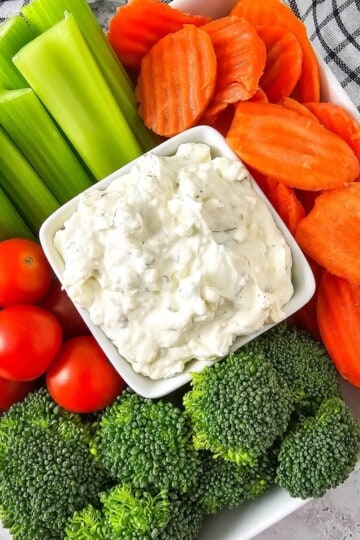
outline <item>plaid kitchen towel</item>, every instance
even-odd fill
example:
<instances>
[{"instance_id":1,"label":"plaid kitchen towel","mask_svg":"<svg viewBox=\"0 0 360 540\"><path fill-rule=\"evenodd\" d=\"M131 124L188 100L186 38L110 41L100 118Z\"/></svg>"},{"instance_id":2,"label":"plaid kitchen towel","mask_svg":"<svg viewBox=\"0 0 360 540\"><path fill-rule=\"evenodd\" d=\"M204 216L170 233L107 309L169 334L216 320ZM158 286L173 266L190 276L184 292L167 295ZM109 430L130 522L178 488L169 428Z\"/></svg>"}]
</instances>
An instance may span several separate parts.
<instances>
[{"instance_id":1,"label":"plaid kitchen towel","mask_svg":"<svg viewBox=\"0 0 360 540\"><path fill-rule=\"evenodd\" d=\"M4 21L7 18L13 15L17 14L23 5L28 3L30 1L28 0L0 0L0 23Z\"/></svg>"},{"instance_id":2,"label":"plaid kitchen towel","mask_svg":"<svg viewBox=\"0 0 360 540\"><path fill-rule=\"evenodd\" d=\"M304 21L310 39L319 55L323 58L337 78L357 108L360 113L360 0L286 0L296 15Z\"/></svg>"},{"instance_id":3,"label":"plaid kitchen towel","mask_svg":"<svg viewBox=\"0 0 360 540\"><path fill-rule=\"evenodd\" d=\"M297 16L303 20L307 28L308 34L315 48L329 66L355 105L360 112L360 0L285 0ZM27 3L31 0L0 0L0 22L11 15L18 13L23 4ZM126 2L119 0L119 4Z\"/></svg>"}]
</instances>

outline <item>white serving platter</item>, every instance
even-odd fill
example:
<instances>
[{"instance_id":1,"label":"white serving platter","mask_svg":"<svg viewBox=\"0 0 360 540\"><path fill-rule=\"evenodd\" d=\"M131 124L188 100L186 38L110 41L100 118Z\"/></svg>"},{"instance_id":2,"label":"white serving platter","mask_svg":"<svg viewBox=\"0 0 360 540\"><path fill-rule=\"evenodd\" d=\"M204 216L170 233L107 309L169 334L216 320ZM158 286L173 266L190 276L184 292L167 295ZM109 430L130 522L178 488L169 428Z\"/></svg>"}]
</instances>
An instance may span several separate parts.
<instances>
[{"instance_id":1,"label":"white serving platter","mask_svg":"<svg viewBox=\"0 0 360 540\"><path fill-rule=\"evenodd\" d=\"M197 540L249 540L301 507L307 502L300 499L291 498L286 492L278 488L273 488L268 493L257 499L234 510L222 512L211 518L207 518ZM360 114L326 64L319 58L321 73L321 101L330 101L344 107L360 122ZM195 13L218 17L225 15L235 3L235 0L175 0L170 4L180 9ZM360 421L360 389L355 388L344 381L342 385L344 398ZM0 526L0 540L11 540L11 535ZM355 467L360 469L360 459ZM278 540L285 540L285 538L278 538Z\"/></svg>"}]
</instances>

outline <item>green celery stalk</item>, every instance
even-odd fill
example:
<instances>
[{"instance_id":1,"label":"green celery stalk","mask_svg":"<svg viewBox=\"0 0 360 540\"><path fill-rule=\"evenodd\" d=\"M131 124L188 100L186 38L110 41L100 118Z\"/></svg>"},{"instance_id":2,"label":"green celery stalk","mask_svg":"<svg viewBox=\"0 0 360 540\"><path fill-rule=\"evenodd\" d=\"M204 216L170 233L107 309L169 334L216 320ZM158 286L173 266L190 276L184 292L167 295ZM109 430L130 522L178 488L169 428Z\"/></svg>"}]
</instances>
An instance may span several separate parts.
<instances>
[{"instance_id":1,"label":"green celery stalk","mask_svg":"<svg viewBox=\"0 0 360 540\"><path fill-rule=\"evenodd\" d=\"M44 184L22 154L4 131L0 127L0 186L9 198L11 202L22 216L29 227L36 236L39 229L44 220L60 206L52 194Z\"/></svg>"},{"instance_id":2,"label":"green celery stalk","mask_svg":"<svg viewBox=\"0 0 360 540\"><path fill-rule=\"evenodd\" d=\"M58 202L62 204L93 184L94 179L80 162L74 151L32 89L23 89L0 92L0 124L10 137L54 195Z\"/></svg>"},{"instance_id":3,"label":"green celery stalk","mask_svg":"<svg viewBox=\"0 0 360 540\"><path fill-rule=\"evenodd\" d=\"M33 0L22 8L21 13L37 33L42 33L58 22L63 19L65 11L71 13L74 17L105 79L124 115L129 125L145 150L153 148L156 142L155 137L146 127L139 116L137 110L132 82L108 41L105 34L91 8L86 0Z\"/></svg>"},{"instance_id":4,"label":"green celery stalk","mask_svg":"<svg viewBox=\"0 0 360 540\"><path fill-rule=\"evenodd\" d=\"M25 238L35 240L35 237L20 215L11 203L2 189L0 187L0 241L2 241L11 238Z\"/></svg>"},{"instance_id":5,"label":"green celery stalk","mask_svg":"<svg viewBox=\"0 0 360 540\"><path fill-rule=\"evenodd\" d=\"M97 180L101 179L140 155L142 151L138 141L127 123L88 46L72 15L67 13L65 18L24 46L13 58L14 63L53 117Z\"/></svg>"},{"instance_id":6,"label":"green celery stalk","mask_svg":"<svg viewBox=\"0 0 360 540\"><path fill-rule=\"evenodd\" d=\"M23 77L12 62L13 55L24 45L34 38L36 34L29 26L23 18L17 15L8 19L0 25L0 88L13 89L23 88L28 85Z\"/></svg>"}]
</instances>

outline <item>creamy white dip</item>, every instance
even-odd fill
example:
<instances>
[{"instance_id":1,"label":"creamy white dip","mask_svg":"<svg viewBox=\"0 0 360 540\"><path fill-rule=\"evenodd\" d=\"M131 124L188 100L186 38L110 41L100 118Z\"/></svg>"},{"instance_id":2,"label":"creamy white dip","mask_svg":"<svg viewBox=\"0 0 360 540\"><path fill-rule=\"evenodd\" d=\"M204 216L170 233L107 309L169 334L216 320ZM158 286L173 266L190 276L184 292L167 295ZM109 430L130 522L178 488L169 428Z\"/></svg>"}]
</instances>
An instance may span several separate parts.
<instances>
[{"instance_id":1,"label":"creamy white dip","mask_svg":"<svg viewBox=\"0 0 360 540\"><path fill-rule=\"evenodd\" d=\"M291 267L291 253L268 208L251 186L248 172L240 162L221 157L212 159L209 146L203 144L187 143L179 146L176 155L169 157L158 157L151 152L138 160L128 173L114 180L106 190L93 189L81 195L76 212L55 235L55 244L65 263L64 286L71 298L89 310L91 320L100 327L135 371L156 379L168 377L183 371L186 363L193 358L205 360L226 355L236 337L254 332L268 322L277 322L284 317L282 308L292 296Z\"/></svg>"}]
</instances>

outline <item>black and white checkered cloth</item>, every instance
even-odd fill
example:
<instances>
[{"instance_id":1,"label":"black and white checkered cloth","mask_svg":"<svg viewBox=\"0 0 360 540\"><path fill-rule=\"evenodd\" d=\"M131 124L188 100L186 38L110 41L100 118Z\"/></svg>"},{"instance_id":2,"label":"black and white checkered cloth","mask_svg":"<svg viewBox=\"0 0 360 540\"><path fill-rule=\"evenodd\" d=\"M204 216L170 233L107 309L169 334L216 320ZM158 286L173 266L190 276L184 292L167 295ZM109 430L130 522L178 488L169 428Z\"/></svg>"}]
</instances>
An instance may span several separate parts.
<instances>
[{"instance_id":1,"label":"black and white checkered cloth","mask_svg":"<svg viewBox=\"0 0 360 540\"><path fill-rule=\"evenodd\" d=\"M294 13L305 22L308 34L317 52L325 61L360 112L360 0L287 0Z\"/></svg>"},{"instance_id":2,"label":"black and white checkered cloth","mask_svg":"<svg viewBox=\"0 0 360 540\"><path fill-rule=\"evenodd\" d=\"M30 2L28 1L30 0L0 0L0 23L4 21L7 18L18 13L22 6Z\"/></svg>"},{"instance_id":3,"label":"black and white checkered cloth","mask_svg":"<svg viewBox=\"0 0 360 540\"><path fill-rule=\"evenodd\" d=\"M285 0L290 6L296 15L305 22L309 36L316 50L329 66L353 102L360 112L360 0ZM23 4L27 3L31 0L0 0L0 22L11 15L18 13ZM119 0L119 4L126 2Z\"/></svg>"}]
</instances>

